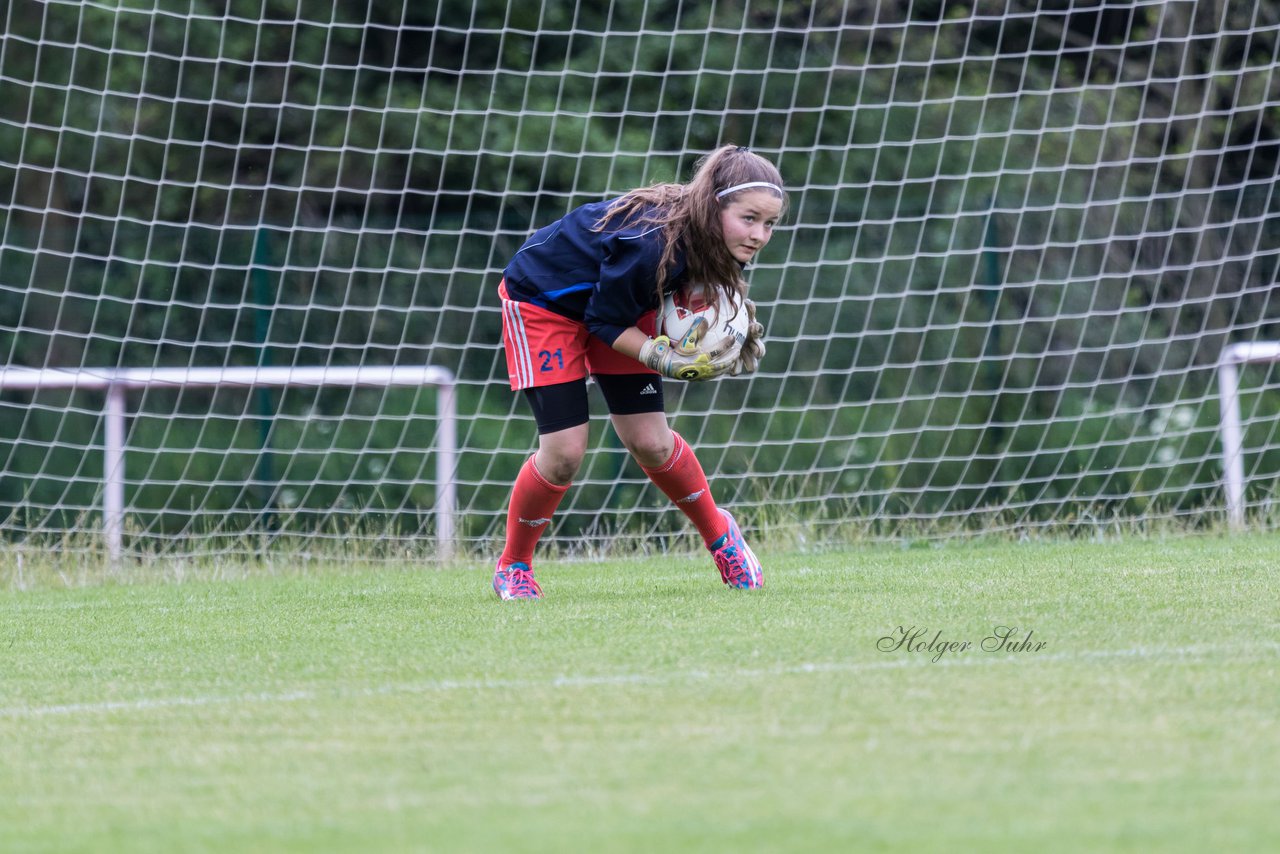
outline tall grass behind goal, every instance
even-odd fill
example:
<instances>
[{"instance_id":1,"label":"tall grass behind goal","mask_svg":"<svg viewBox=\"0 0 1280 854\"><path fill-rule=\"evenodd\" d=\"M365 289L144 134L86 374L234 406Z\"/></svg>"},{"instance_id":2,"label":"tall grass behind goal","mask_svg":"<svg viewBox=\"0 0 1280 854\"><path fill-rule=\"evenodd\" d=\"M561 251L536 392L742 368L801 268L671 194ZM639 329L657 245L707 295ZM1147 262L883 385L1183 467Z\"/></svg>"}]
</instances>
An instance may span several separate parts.
<instances>
[{"instance_id":1,"label":"tall grass behind goal","mask_svg":"<svg viewBox=\"0 0 1280 854\"><path fill-rule=\"evenodd\" d=\"M1056 531L1156 523L1212 524L1225 517L1216 368L1227 346L1280 340L1280 197L1276 190L1280 135L1280 6L1274 0L1104 3L1071 0L839 3L677 0L589 3L425 2L325 3L284 0L14 1L5 6L0 55L0 367L83 372L418 367L453 377L458 417L453 485L442 482L439 387L148 384L124 398L122 546L130 554L437 555L442 489L453 489L449 535L465 553L490 552L502 531L510 481L537 439L525 404L506 387L496 286L505 262L529 233L576 206L650 182L686 179L699 155L726 141L750 146L781 165L793 202L785 222L748 276L770 338L758 375L667 389L674 425L698 450L719 498L751 527L822 544L848 537ZM89 387L0 389L0 533L7 548L97 549L104 511L104 391ZM684 543L684 523L598 421L589 459L556 519L551 543L570 553ZM1280 468L1280 374L1268 361L1241 366L1238 391L1242 515L1252 524L1271 524Z\"/></svg>"}]
</instances>

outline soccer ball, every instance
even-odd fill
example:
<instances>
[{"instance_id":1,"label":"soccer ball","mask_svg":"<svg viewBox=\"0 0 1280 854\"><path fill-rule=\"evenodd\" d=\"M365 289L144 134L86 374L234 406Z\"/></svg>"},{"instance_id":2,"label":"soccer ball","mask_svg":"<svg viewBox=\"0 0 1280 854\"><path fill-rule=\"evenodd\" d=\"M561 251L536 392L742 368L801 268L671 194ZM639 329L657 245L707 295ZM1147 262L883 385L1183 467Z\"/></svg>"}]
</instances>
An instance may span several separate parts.
<instances>
[{"instance_id":1,"label":"soccer ball","mask_svg":"<svg viewBox=\"0 0 1280 854\"><path fill-rule=\"evenodd\" d=\"M658 333L667 336L678 351L685 354L706 353L713 361L730 354L737 355L747 338L750 317L745 307L737 299L718 290L683 288L665 297L659 319Z\"/></svg>"}]
</instances>

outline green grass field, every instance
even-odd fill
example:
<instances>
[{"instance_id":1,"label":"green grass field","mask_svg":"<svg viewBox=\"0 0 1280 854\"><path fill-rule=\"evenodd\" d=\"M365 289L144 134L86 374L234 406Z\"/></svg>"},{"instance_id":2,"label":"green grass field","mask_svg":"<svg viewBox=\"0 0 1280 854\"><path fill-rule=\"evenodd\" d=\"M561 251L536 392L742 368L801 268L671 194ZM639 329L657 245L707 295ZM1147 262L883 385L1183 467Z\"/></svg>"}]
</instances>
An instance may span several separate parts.
<instances>
[{"instance_id":1,"label":"green grass field","mask_svg":"<svg viewBox=\"0 0 1280 854\"><path fill-rule=\"evenodd\" d=\"M935 549L877 547L818 556L765 552L768 589L754 594L724 589L706 557L542 565L544 602L499 604L489 591L487 570L336 569L235 578L165 578L84 584L0 558L0 851L287 851L1150 851L1278 850L1280 828L1280 535L1094 543L961 545ZM1026 649L981 649L1000 625L1016 629L1009 642L1032 638ZM895 649L900 627L925 632Z\"/></svg>"}]
</instances>

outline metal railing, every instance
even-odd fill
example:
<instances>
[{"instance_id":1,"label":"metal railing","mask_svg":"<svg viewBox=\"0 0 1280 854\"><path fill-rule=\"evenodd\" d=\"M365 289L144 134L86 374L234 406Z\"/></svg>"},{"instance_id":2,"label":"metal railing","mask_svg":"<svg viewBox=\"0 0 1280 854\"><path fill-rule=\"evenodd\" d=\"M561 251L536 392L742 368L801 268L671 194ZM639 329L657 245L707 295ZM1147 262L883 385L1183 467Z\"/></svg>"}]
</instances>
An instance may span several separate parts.
<instances>
[{"instance_id":1,"label":"metal railing","mask_svg":"<svg viewBox=\"0 0 1280 854\"><path fill-rule=\"evenodd\" d=\"M1242 364L1280 361L1280 342L1245 342L1230 345L1224 349L1219 359L1218 368L1221 421L1221 438L1223 450L1224 491L1228 521L1231 529L1240 530L1245 527L1245 481L1243 439L1239 385L1239 369Z\"/></svg>"},{"instance_id":2,"label":"metal railing","mask_svg":"<svg viewBox=\"0 0 1280 854\"><path fill-rule=\"evenodd\" d=\"M129 390L153 387L302 387L343 386L351 387L430 386L438 388L437 416L440 420L436 445L436 494L434 507L437 547L442 560L451 557L454 546L457 497L456 473L458 456L455 376L446 369L432 366L336 367L117 368L41 369L10 367L0 368L0 390L35 390L44 389L105 390L103 528L108 555L114 563L124 554L125 486L126 395Z\"/></svg>"}]
</instances>

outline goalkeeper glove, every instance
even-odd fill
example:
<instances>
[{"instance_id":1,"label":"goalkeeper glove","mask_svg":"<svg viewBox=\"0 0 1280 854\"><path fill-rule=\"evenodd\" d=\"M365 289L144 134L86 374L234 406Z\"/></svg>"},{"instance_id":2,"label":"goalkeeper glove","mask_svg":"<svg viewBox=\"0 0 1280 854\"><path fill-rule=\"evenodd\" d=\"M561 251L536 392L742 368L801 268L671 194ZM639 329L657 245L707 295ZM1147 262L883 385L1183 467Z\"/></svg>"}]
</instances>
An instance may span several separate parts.
<instances>
[{"instance_id":1,"label":"goalkeeper glove","mask_svg":"<svg viewBox=\"0 0 1280 854\"><path fill-rule=\"evenodd\" d=\"M750 320L746 339L730 372L733 377L743 373L751 373L755 372L766 351L764 340L764 327L756 318L756 306L752 300L746 299L744 303Z\"/></svg>"},{"instance_id":2,"label":"goalkeeper glove","mask_svg":"<svg viewBox=\"0 0 1280 854\"><path fill-rule=\"evenodd\" d=\"M661 335L656 338L650 338L641 346L639 361L666 377L688 381L699 381L711 379L733 368L733 360L723 360L713 361L706 353L686 353L679 350L667 336Z\"/></svg>"}]
</instances>

